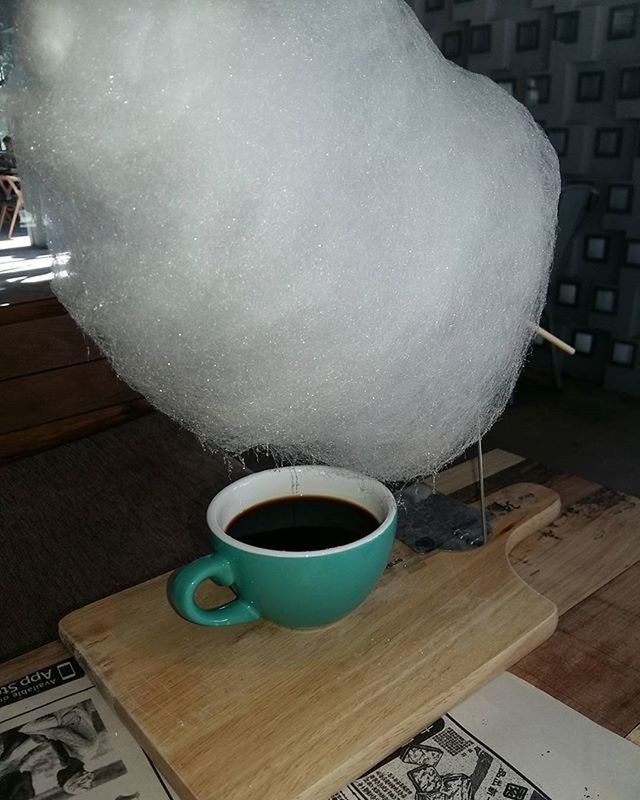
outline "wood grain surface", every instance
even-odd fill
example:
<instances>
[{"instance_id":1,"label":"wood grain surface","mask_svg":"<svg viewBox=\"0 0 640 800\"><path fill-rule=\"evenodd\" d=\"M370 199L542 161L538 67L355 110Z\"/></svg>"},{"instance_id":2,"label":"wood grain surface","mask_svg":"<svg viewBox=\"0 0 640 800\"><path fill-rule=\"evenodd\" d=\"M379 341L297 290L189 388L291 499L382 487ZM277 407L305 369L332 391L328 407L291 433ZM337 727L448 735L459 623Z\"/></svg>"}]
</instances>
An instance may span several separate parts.
<instances>
[{"instance_id":1,"label":"wood grain surface","mask_svg":"<svg viewBox=\"0 0 640 800\"><path fill-rule=\"evenodd\" d=\"M561 614L569 610L640 560L640 499L598 487L567 506L562 517L540 532L530 541L524 543L512 555L514 567L524 580L556 603ZM576 479L575 484L587 483Z\"/></svg>"},{"instance_id":2,"label":"wood grain surface","mask_svg":"<svg viewBox=\"0 0 640 800\"><path fill-rule=\"evenodd\" d=\"M558 473L534 462L522 459L496 472L490 467L487 484L491 489L513 480L538 480L558 492L563 502L563 513L559 518L516 546L509 555L518 574L530 585L555 602L561 615L557 631L548 641L513 667L512 671L603 726L621 735L627 735L640 721L640 593L637 588L640 583L640 500L573 475ZM477 485L471 483L455 491L455 495L470 502L477 498ZM500 451L491 451L486 458L490 465L509 462Z\"/></svg>"},{"instance_id":3,"label":"wood grain surface","mask_svg":"<svg viewBox=\"0 0 640 800\"><path fill-rule=\"evenodd\" d=\"M82 332L56 298L52 296L48 280L36 284L16 282L10 291L0 280L0 433L0 463L33 454L47 448L99 431L148 412L149 405L117 378L97 347ZM0 653L4 650L0 640Z\"/></svg>"},{"instance_id":4,"label":"wood grain surface","mask_svg":"<svg viewBox=\"0 0 640 800\"><path fill-rule=\"evenodd\" d=\"M17 323L26 322L36 319L41 319L55 316L66 315L66 311L56 298L50 296L39 300L33 301L24 301L8 305L0 309L0 327Z\"/></svg>"},{"instance_id":5,"label":"wood grain surface","mask_svg":"<svg viewBox=\"0 0 640 800\"><path fill-rule=\"evenodd\" d=\"M477 487L479 477L477 459L471 458L456 465L437 475L435 481L436 490L444 494L452 495L470 487L473 494L473 487ZM484 455L483 463L485 480L497 475L526 460L522 457L500 449L494 449ZM504 488L508 483L504 483L493 488ZM477 501L477 496L471 498Z\"/></svg>"},{"instance_id":6,"label":"wood grain surface","mask_svg":"<svg viewBox=\"0 0 640 800\"><path fill-rule=\"evenodd\" d=\"M628 736L640 720L640 605L638 594L640 583L640 562L636 564L565 613L560 619L556 633L539 648L514 666L513 670L516 674L607 728L623 736Z\"/></svg>"},{"instance_id":7,"label":"wood grain surface","mask_svg":"<svg viewBox=\"0 0 640 800\"><path fill-rule=\"evenodd\" d=\"M628 734L626 738L630 741L639 746L640 746L640 724L635 728Z\"/></svg>"},{"instance_id":8,"label":"wood grain surface","mask_svg":"<svg viewBox=\"0 0 640 800\"><path fill-rule=\"evenodd\" d=\"M0 463L30 454L35 454L39 452L101 431L105 429L138 418L155 410L143 397L61 418L52 420L20 430L0 434Z\"/></svg>"},{"instance_id":9,"label":"wood grain surface","mask_svg":"<svg viewBox=\"0 0 640 800\"><path fill-rule=\"evenodd\" d=\"M74 321L67 314L43 319L37 319L3 326L0 336L0 381L25 375L87 362L103 358L102 353L88 338L84 336ZM40 347L34 347L35 340L40 342Z\"/></svg>"},{"instance_id":10,"label":"wood grain surface","mask_svg":"<svg viewBox=\"0 0 640 800\"><path fill-rule=\"evenodd\" d=\"M64 642L84 664L145 749L186 798L238 800L251 796L289 800L324 800L422 728L547 638L556 626L556 606L527 587L510 568L505 553L514 543L556 519L561 503L555 491L528 483L499 490L488 499L495 513L493 541L478 551L418 556L398 542L387 570L371 596L350 616L330 628L311 632L289 631L264 622L211 630L187 623L173 612L166 599L167 575L100 601L66 617L59 627ZM228 597L230 592L208 582L200 601L214 606Z\"/></svg>"},{"instance_id":11,"label":"wood grain surface","mask_svg":"<svg viewBox=\"0 0 640 800\"><path fill-rule=\"evenodd\" d=\"M27 653L0 665L0 685L7 683L17 678L41 668L52 664L69 656L69 651L64 647L60 641L55 641Z\"/></svg>"},{"instance_id":12,"label":"wood grain surface","mask_svg":"<svg viewBox=\"0 0 640 800\"><path fill-rule=\"evenodd\" d=\"M136 399L140 396L116 377L105 359L84 364L70 366L50 372L39 373L3 381L0 408L0 433L6 433L42 424L46 422Z\"/></svg>"},{"instance_id":13,"label":"wood grain surface","mask_svg":"<svg viewBox=\"0 0 640 800\"><path fill-rule=\"evenodd\" d=\"M555 603L561 615L640 561L640 499L615 491L573 475L558 473L538 463L523 459L511 463L503 450L493 450L485 458L486 487L489 492L520 481L530 481L543 484L557 492L561 499L563 512L560 517L516 546L510 553L510 561L523 580ZM478 504L479 489L473 482L452 492L453 496L466 502ZM467 468L467 475L473 475L472 468ZM446 487L447 472L442 477Z\"/></svg>"}]
</instances>

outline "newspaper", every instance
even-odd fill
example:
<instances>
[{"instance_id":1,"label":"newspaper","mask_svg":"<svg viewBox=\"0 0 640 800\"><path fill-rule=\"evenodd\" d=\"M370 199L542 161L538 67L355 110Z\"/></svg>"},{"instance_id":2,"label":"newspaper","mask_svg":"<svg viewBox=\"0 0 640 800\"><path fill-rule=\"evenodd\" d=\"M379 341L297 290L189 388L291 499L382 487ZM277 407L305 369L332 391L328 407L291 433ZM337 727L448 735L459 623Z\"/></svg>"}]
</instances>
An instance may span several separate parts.
<instances>
[{"instance_id":1,"label":"newspaper","mask_svg":"<svg viewBox=\"0 0 640 800\"><path fill-rule=\"evenodd\" d=\"M409 798L419 800L443 800L451 798L458 800L505 798L520 800L552 800L543 791L521 772L501 758L460 724L452 716L446 715L426 729L408 745L371 771L334 796L333 800L385 800Z\"/></svg>"},{"instance_id":2,"label":"newspaper","mask_svg":"<svg viewBox=\"0 0 640 800\"><path fill-rule=\"evenodd\" d=\"M142 750L104 701L92 682L74 659L68 659L53 664L0 686L0 800L61 800L80 794L94 800L180 800L158 772Z\"/></svg>"},{"instance_id":3,"label":"newspaper","mask_svg":"<svg viewBox=\"0 0 640 800\"><path fill-rule=\"evenodd\" d=\"M418 734L415 738L335 795L331 800L640 800L640 748L607 731L518 678L505 673ZM180 800L102 698L95 686L76 661L68 658L0 686L0 800L61 800L80 793L90 800ZM260 800L285 800L276 796Z\"/></svg>"},{"instance_id":4,"label":"newspaper","mask_svg":"<svg viewBox=\"0 0 640 800\"><path fill-rule=\"evenodd\" d=\"M601 727L517 677L505 673L421 732L411 741L334 796L333 800L640 800L640 748Z\"/></svg>"}]
</instances>

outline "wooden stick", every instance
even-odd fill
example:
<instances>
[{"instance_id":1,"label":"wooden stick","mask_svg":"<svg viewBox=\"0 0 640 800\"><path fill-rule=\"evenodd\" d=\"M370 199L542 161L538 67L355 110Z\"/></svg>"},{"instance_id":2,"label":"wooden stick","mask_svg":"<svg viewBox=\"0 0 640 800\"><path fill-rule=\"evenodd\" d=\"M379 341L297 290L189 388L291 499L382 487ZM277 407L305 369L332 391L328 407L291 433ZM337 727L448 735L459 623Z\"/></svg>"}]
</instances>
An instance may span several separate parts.
<instances>
[{"instance_id":1,"label":"wooden stick","mask_svg":"<svg viewBox=\"0 0 640 800\"><path fill-rule=\"evenodd\" d=\"M575 355L576 349L549 332L537 325L533 325L531 326L535 333L556 347L571 355Z\"/></svg>"}]
</instances>

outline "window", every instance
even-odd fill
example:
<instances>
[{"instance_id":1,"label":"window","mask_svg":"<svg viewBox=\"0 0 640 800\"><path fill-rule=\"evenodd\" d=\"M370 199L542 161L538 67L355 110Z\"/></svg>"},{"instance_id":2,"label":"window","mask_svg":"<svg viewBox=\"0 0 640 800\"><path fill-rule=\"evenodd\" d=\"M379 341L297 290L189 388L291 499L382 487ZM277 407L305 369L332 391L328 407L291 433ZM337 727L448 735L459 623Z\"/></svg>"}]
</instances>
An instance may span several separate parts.
<instances>
[{"instance_id":1,"label":"window","mask_svg":"<svg viewBox=\"0 0 640 800\"><path fill-rule=\"evenodd\" d=\"M526 79L525 102L528 105L538 105L548 103L550 98L550 75L535 75L530 76Z\"/></svg>"},{"instance_id":2,"label":"window","mask_svg":"<svg viewBox=\"0 0 640 800\"><path fill-rule=\"evenodd\" d=\"M609 247L609 238L604 236L585 236L584 255L585 260L596 262L606 262L608 257Z\"/></svg>"},{"instance_id":3,"label":"window","mask_svg":"<svg viewBox=\"0 0 640 800\"><path fill-rule=\"evenodd\" d=\"M622 139L622 129L618 128L601 128L596 131L595 149L594 153L596 157L619 157L621 149Z\"/></svg>"},{"instance_id":4,"label":"window","mask_svg":"<svg viewBox=\"0 0 640 800\"><path fill-rule=\"evenodd\" d=\"M617 305L617 290L606 287L596 287L595 290L593 300L593 311L608 314L615 314Z\"/></svg>"},{"instance_id":5,"label":"window","mask_svg":"<svg viewBox=\"0 0 640 800\"><path fill-rule=\"evenodd\" d=\"M598 72L581 72L578 77L576 100L579 102L593 102L601 100L603 94L604 72L600 71Z\"/></svg>"},{"instance_id":6,"label":"window","mask_svg":"<svg viewBox=\"0 0 640 800\"><path fill-rule=\"evenodd\" d=\"M528 51L538 49L540 37L540 23L537 19L531 21L518 23L517 27L516 46L516 51Z\"/></svg>"},{"instance_id":7,"label":"window","mask_svg":"<svg viewBox=\"0 0 640 800\"><path fill-rule=\"evenodd\" d=\"M567 156L568 151L569 131L565 128L548 128L546 131L548 138L555 149L559 157Z\"/></svg>"},{"instance_id":8,"label":"window","mask_svg":"<svg viewBox=\"0 0 640 800\"><path fill-rule=\"evenodd\" d=\"M566 281L560 281L557 285L556 301L559 305L576 307L578 303L578 291L579 287L577 283Z\"/></svg>"},{"instance_id":9,"label":"window","mask_svg":"<svg viewBox=\"0 0 640 800\"><path fill-rule=\"evenodd\" d=\"M445 4L443 0L426 0L425 11L427 12L434 11L438 11L443 9Z\"/></svg>"},{"instance_id":10,"label":"window","mask_svg":"<svg viewBox=\"0 0 640 800\"><path fill-rule=\"evenodd\" d=\"M476 54L487 53L491 51L491 40L492 28L490 24L485 25L472 26L470 30L470 52Z\"/></svg>"},{"instance_id":11,"label":"window","mask_svg":"<svg viewBox=\"0 0 640 800\"><path fill-rule=\"evenodd\" d=\"M606 211L610 213L629 213L632 207L633 193L633 185L629 184L611 184L608 190Z\"/></svg>"},{"instance_id":12,"label":"window","mask_svg":"<svg viewBox=\"0 0 640 800\"><path fill-rule=\"evenodd\" d=\"M584 355L591 355L593 351L595 338L592 333L585 331L576 331L574 337L574 347L577 353Z\"/></svg>"},{"instance_id":13,"label":"window","mask_svg":"<svg viewBox=\"0 0 640 800\"><path fill-rule=\"evenodd\" d=\"M515 96L515 81L510 78L506 78L502 79L496 79L495 83L508 92L511 96Z\"/></svg>"},{"instance_id":14,"label":"window","mask_svg":"<svg viewBox=\"0 0 640 800\"><path fill-rule=\"evenodd\" d=\"M640 98L640 66L634 66L625 68L621 70L619 89L619 99L636 99Z\"/></svg>"},{"instance_id":15,"label":"window","mask_svg":"<svg viewBox=\"0 0 640 800\"><path fill-rule=\"evenodd\" d=\"M554 39L564 43L573 43L578 40L580 13L579 11L559 13L554 16Z\"/></svg>"},{"instance_id":16,"label":"window","mask_svg":"<svg viewBox=\"0 0 640 800\"><path fill-rule=\"evenodd\" d=\"M462 37L460 32L456 31L452 32L444 33L442 40L442 53L447 58L455 58L460 56L462 48Z\"/></svg>"},{"instance_id":17,"label":"window","mask_svg":"<svg viewBox=\"0 0 640 800\"><path fill-rule=\"evenodd\" d=\"M640 240L628 240L627 244L626 255L626 264L633 266L640 266Z\"/></svg>"},{"instance_id":18,"label":"window","mask_svg":"<svg viewBox=\"0 0 640 800\"><path fill-rule=\"evenodd\" d=\"M635 358L636 346L632 343L618 340L614 340L612 348L611 361L614 365L626 367L633 367L635 363Z\"/></svg>"},{"instance_id":19,"label":"window","mask_svg":"<svg viewBox=\"0 0 640 800\"><path fill-rule=\"evenodd\" d=\"M637 9L637 4L614 7L610 11L607 38L611 40L618 39L630 38L634 36L636 31Z\"/></svg>"}]
</instances>

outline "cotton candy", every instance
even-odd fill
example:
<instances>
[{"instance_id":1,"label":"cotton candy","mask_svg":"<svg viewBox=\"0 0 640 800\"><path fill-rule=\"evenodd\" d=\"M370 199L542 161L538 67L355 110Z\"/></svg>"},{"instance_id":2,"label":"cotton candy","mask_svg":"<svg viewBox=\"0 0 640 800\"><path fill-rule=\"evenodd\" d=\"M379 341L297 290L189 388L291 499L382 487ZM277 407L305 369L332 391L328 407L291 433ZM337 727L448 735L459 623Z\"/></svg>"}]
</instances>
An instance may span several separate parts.
<instances>
[{"instance_id":1,"label":"cotton candy","mask_svg":"<svg viewBox=\"0 0 640 800\"><path fill-rule=\"evenodd\" d=\"M406 480L438 470L493 425L512 391L543 306L554 243L559 176L556 153L525 108L489 79L445 61L404 0L111 0L21 0L16 68L3 94L13 123L14 140L27 195L39 200L55 260L53 288L70 313L99 344L125 380L211 447L237 453L252 447L267 448L284 460L346 466L386 480Z\"/></svg>"}]
</instances>

